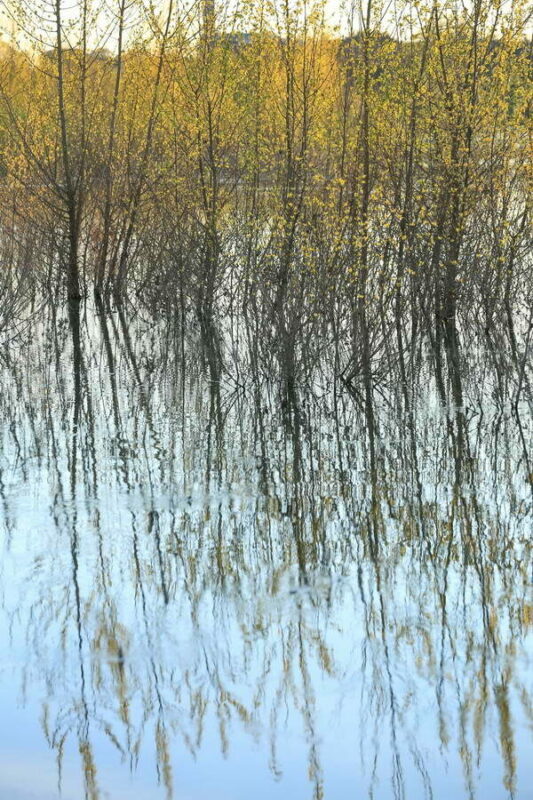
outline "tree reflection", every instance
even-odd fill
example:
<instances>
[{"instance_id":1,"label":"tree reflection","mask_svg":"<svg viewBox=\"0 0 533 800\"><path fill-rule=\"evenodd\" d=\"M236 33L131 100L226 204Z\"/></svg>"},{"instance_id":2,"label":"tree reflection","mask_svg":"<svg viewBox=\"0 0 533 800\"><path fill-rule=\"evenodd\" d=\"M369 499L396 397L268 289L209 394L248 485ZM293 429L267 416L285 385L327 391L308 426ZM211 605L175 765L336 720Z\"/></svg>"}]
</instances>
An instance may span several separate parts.
<instances>
[{"instance_id":1,"label":"tree reflection","mask_svg":"<svg viewBox=\"0 0 533 800\"><path fill-rule=\"evenodd\" d=\"M106 796L95 744L105 738L132 771L151 741L158 780L169 798L179 795L179 772L172 763L177 748L198 756L215 726L221 751L229 758L242 730L269 750L264 762L281 779L287 762L284 743L292 725L305 742L311 797L327 797L331 767L323 745L331 724L323 710L323 687L337 694L341 736L349 737L369 797L434 797L436 760L461 762L466 796L475 798L480 768L491 737L498 736L503 788L518 797L519 725L533 723L524 638L531 623L529 532L531 523L530 398L526 357L531 327L508 355L483 342L467 364L457 331L443 335L437 359L430 344L385 379L380 352L367 353L344 385L327 374L327 364L310 371L298 349L291 350L291 379L280 369L279 382L265 380L260 349L229 347L224 327L204 319L199 326L187 325L179 314L159 320L142 309L112 308L98 301L94 307L72 304L63 315L49 308L20 342L16 359L2 350L2 441L0 497L6 564L13 550L24 549L23 572L2 574L3 609L25 661L21 677L27 695L45 696L41 723L61 769L67 744L75 740L88 799ZM39 527L28 531L28 507Z\"/></svg>"}]
</instances>

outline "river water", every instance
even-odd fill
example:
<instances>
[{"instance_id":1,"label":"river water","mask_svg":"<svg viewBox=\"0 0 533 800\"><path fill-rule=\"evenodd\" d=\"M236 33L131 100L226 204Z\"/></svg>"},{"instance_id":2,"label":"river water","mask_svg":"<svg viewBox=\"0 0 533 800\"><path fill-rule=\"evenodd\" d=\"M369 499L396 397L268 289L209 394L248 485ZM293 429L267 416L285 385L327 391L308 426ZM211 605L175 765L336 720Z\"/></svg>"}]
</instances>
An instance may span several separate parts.
<instances>
[{"instance_id":1,"label":"river water","mask_svg":"<svg viewBox=\"0 0 533 800\"><path fill-rule=\"evenodd\" d=\"M3 330L0 352L0 623L3 645L0 660L0 800L105 799L258 800L322 798L532 800L533 791L532 415L527 383L477 351L461 366L461 406L438 391L429 360L421 351L416 377L403 393L392 377L377 380L371 399L347 392L326 365L315 368L288 401L234 331L221 339L221 368L193 322L136 310L100 311L88 303L78 313L40 305Z\"/></svg>"}]
</instances>

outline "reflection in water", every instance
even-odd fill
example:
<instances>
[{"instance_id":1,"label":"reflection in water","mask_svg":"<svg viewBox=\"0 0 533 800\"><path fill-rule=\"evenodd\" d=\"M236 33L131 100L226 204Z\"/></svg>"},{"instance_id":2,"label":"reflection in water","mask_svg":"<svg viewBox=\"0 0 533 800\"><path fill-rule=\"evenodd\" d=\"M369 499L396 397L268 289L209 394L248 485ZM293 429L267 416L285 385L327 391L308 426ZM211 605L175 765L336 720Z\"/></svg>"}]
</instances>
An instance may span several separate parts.
<instances>
[{"instance_id":1,"label":"reflection in water","mask_svg":"<svg viewBox=\"0 0 533 800\"><path fill-rule=\"evenodd\" d=\"M75 305L66 312L43 308L7 334L2 350L0 493L3 548L0 588L4 651L0 683L6 720L1 742L12 768L3 771L0 797L78 798L225 798L270 797L474 798L532 797L533 773L527 757L533 723L531 680L533 607L530 540L532 516L531 394L520 346L507 356L486 344L465 364L455 337L445 344L434 379L430 357L416 356L416 380L354 384L345 392L328 368L316 365L301 391L291 383L281 394L239 327L224 332L175 317L158 320L140 312Z\"/></svg>"}]
</instances>

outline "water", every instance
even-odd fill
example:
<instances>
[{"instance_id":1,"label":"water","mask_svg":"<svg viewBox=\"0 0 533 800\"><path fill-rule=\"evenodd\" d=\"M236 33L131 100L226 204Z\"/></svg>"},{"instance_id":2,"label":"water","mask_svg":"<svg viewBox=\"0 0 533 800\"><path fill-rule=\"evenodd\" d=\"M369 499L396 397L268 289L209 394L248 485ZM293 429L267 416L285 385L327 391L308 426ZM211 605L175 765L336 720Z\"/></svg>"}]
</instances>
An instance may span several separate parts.
<instances>
[{"instance_id":1,"label":"water","mask_svg":"<svg viewBox=\"0 0 533 800\"><path fill-rule=\"evenodd\" d=\"M321 798L532 799L533 657L531 411L526 390L516 398L517 376L494 369L486 353L476 352L462 365L461 407L437 394L429 360L422 357L408 404L392 378L375 386L373 411L334 382L328 365L317 366L292 402L280 401L279 385L252 358L232 329L223 342L224 369L219 370L193 322L125 310L102 315L89 305L77 316L42 306L4 330L1 352L0 443L0 619L3 647L0 662L0 800L107 798L218 800Z\"/></svg>"}]
</instances>

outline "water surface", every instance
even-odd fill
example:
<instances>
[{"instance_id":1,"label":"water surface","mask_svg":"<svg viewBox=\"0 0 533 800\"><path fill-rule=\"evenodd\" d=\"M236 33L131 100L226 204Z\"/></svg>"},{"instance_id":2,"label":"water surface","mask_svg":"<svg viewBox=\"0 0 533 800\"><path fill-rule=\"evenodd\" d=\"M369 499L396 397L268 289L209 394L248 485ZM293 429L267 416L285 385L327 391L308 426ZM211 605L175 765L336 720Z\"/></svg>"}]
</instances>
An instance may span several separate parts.
<instances>
[{"instance_id":1,"label":"water surface","mask_svg":"<svg viewBox=\"0 0 533 800\"><path fill-rule=\"evenodd\" d=\"M0 573L1 672L0 800L107 798L218 800L321 798L532 800L533 659L531 406L523 379L497 368L483 349L463 357L457 374L445 378L449 393L439 392L429 357L421 350L416 380L404 391L393 378L376 381L370 402L346 391L329 365L318 365L289 398L249 351L242 331L224 330L215 356L194 322L127 309L105 312L85 303L79 312L38 307L4 331L0 361L0 522L2 554Z\"/></svg>"}]
</instances>

